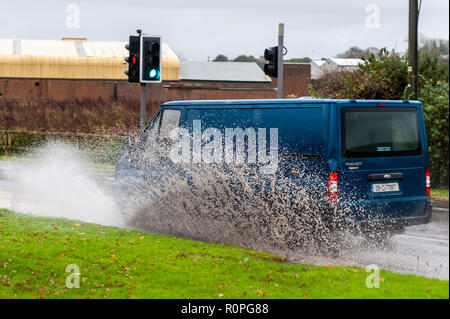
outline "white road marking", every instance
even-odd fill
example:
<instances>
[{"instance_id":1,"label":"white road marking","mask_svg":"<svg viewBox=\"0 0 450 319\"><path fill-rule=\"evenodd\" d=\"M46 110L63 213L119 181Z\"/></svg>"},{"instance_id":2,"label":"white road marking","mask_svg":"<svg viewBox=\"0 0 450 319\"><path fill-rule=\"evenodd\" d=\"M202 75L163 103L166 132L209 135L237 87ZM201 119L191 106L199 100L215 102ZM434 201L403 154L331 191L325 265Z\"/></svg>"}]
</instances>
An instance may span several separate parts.
<instances>
[{"instance_id":1,"label":"white road marking","mask_svg":"<svg viewBox=\"0 0 450 319\"><path fill-rule=\"evenodd\" d=\"M407 235L401 234L403 235L398 235L398 237L402 237L408 239L408 238L411 239L423 240L436 242L445 243L449 244L449 240L436 239L432 238L423 237L417 236Z\"/></svg>"}]
</instances>

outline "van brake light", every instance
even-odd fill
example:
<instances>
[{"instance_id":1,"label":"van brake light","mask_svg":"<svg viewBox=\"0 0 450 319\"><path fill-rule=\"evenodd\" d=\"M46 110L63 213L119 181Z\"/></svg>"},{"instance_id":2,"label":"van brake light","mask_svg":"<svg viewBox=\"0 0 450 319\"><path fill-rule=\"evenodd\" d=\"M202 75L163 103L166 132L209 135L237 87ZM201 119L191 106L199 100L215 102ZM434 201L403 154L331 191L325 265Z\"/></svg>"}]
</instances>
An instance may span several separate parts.
<instances>
[{"instance_id":1,"label":"van brake light","mask_svg":"<svg viewBox=\"0 0 450 319\"><path fill-rule=\"evenodd\" d=\"M338 173L336 172L331 172L329 176L328 183L328 201L333 202L337 202L338 198Z\"/></svg>"},{"instance_id":2,"label":"van brake light","mask_svg":"<svg viewBox=\"0 0 450 319\"><path fill-rule=\"evenodd\" d=\"M426 188L426 196L428 197L430 196L431 182L430 177L430 173L429 168L426 168L425 180Z\"/></svg>"}]
</instances>

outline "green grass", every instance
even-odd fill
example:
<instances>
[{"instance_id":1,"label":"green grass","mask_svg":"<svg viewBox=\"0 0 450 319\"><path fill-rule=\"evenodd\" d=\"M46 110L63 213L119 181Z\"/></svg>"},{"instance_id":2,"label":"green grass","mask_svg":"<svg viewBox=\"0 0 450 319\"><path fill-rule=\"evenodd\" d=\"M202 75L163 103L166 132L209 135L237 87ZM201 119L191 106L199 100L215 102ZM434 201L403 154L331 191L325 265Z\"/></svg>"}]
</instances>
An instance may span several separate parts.
<instances>
[{"instance_id":1,"label":"green grass","mask_svg":"<svg viewBox=\"0 0 450 319\"><path fill-rule=\"evenodd\" d=\"M449 198L449 189L436 189L432 188L431 190L431 194L429 194L433 197L438 197L443 198L448 200Z\"/></svg>"},{"instance_id":2,"label":"green grass","mask_svg":"<svg viewBox=\"0 0 450 319\"><path fill-rule=\"evenodd\" d=\"M4 155L0 155L0 160L6 160L23 161L31 161L31 159L26 157L22 155L14 154L8 155L2 154Z\"/></svg>"},{"instance_id":3,"label":"green grass","mask_svg":"<svg viewBox=\"0 0 450 319\"><path fill-rule=\"evenodd\" d=\"M132 230L101 226L62 219L31 217L0 209L0 298L449 298L449 282L408 275L397 274L382 270L380 288L368 289L365 284L367 274L363 268L330 266L312 266L284 263L284 258L264 252L249 250L226 245L207 243ZM80 267L80 288L66 289L66 268L71 263Z\"/></svg>"},{"instance_id":4,"label":"green grass","mask_svg":"<svg viewBox=\"0 0 450 319\"><path fill-rule=\"evenodd\" d=\"M0 155L0 161L2 160L6 160L24 162L35 162L36 160L37 159L28 156L11 154L13 155ZM115 169L115 165L106 163L95 162L91 161L86 161L88 162L83 162L82 165L93 168L108 169L113 170Z\"/></svg>"}]
</instances>

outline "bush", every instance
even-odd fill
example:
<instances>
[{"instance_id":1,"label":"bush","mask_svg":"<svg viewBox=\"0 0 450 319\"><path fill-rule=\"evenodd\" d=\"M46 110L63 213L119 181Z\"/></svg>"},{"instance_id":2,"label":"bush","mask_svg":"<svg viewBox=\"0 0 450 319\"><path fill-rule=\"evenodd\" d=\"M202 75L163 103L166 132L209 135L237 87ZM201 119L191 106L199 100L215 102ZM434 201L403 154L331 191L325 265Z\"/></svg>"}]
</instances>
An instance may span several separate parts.
<instances>
[{"instance_id":1,"label":"bush","mask_svg":"<svg viewBox=\"0 0 450 319\"><path fill-rule=\"evenodd\" d=\"M432 79L426 79L421 75L422 88L420 89L418 98L423 104L424 114L427 132L428 145L430 154L430 166L432 187L437 187L448 188L449 182L449 84L439 81L434 84ZM409 97L408 92L405 92L405 98Z\"/></svg>"},{"instance_id":2,"label":"bush","mask_svg":"<svg viewBox=\"0 0 450 319\"><path fill-rule=\"evenodd\" d=\"M311 96L326 98L349 99L401 99L407 84L407 61L394 52L390 53L385 49L381 49L377 54L371 54L368 58L364 58L364 63L359 65L358 69L352 72L346 71L326 71L311 91Z\"/></svg>"},{"instance_id":3,"label":"bush","mask_svg":"<svg viewBox=\"0 0 450 319\"><path fill-rule=\"evenodd\" d=\"M430 39L424 39L422 45L418 51L418 73L422 75L426 79L432 79L434 84L438 81L449 82L449 75L448 44L448 40Z\"/></svg>"},{"instance_id":4,"label":"bush","mask_svg":"<svg viewBox=\"0 0 450 319\"><path fill-rule=\"evenodd\" d=\"M449 81L449 66L448 61L441 60L438 52L431 52L426 50L423 48L418 51L418 71L425 79L434 81L432 83L437 83L438 81L447 82Z\"/></svg>"}]
</instances>

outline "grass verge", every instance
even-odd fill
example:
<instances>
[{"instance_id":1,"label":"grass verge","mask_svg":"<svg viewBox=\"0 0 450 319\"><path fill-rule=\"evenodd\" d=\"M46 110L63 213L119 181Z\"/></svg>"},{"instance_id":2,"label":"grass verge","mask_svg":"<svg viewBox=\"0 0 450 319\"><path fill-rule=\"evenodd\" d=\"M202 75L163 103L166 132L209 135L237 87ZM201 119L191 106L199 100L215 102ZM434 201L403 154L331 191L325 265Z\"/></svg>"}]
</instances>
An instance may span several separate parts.
<instances>
[{"instance_id":1,"label":"grass verge","mask_svg":"<svg viewBox=\"0 0 450 319\"><path fill-rule=\"evenodd\" d=\"M432 188L430 194L432 197L436 197L442 199L449 200L449 189L438 189Z\"/></svg>"},{"instance_id":2,"label":"grass verge","mask_svg":"<svg viewBox=\"0 0 450 319\"><path fill-rule=\"evenodd\" d=\"M5 210L0 210L0 298L449 298L449 282L410 275L403 275L381 270L380 288L368 289L365 285L367 274L364 269L355 267L317 266L285 264L283 258L264 252L244 249L226 245L207 243L161 235L146 233L141 231L102 226L61 219L34 217L18 214ZM66 288L66 279L71 273L65 271L67 266L73 264L78 265L80 272L80 288Z\"/></svg>"},{"instance_id":3,"label":"grass verge","mask_svg":"<svg viewBox=\"0 0 450 319\"><path fill-rule=\"evenodd\" d=\"M18 155L0 155L0 161L5 160L23 162L36 162L36 159L32 157L28 156ZM91 161L87 161L82 163L83 166L88 167L94 168L105 169L113 170L115 169L115 165L106 163L103 163Z\"/></svg>"}]
</instances>

